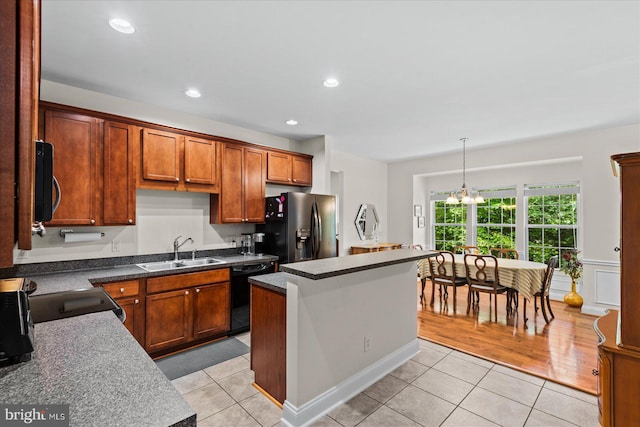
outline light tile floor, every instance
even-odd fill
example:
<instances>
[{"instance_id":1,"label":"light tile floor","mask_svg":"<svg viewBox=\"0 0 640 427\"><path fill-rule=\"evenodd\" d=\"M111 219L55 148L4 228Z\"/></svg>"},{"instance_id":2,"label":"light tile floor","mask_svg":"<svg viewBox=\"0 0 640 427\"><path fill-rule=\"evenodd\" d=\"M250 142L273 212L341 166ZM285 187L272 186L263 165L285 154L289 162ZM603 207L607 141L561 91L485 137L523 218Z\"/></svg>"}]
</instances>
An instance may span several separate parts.
<instances>
[{"instance_id":1,"label":"light tile floor","mask_svg":"<svg viewBox=\"0 0 640 427\"><path fill-rule=\"evenodd\" d=\"M353 427L446 426L472 427L481 426L599 426L597 400L594 396L532 376L420 339L421 352L411 360L316 422L315 427L335 426ZM216 426L285 426L280 421L282 411L253 387L253 373L249 368L249 354L221 363L172 381L175 386L198 414L198 425L207 427ZM236 337L249 345L249 334Z\"/></svg>"}]
</instances>

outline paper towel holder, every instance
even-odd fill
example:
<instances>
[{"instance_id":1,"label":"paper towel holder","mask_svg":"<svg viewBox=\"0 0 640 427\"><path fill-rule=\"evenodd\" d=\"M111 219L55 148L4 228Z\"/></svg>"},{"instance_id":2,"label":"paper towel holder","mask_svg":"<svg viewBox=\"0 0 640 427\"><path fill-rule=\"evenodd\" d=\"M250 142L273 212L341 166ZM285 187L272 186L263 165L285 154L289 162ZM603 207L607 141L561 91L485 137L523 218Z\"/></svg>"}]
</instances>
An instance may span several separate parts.
<instances>
[{"instance_id":1,"label":"paper towel holder","mask_svg":"<svg viewBox=\"0 0 640 427\"><path fill-rule=\"evenodd\" d=\"M72 229L61 229L59 232L60 236L63 238L64 238L66 234L70 234L74 233L74 230ZM104 234L106 233L102 232L100 233L101 237L104 237L106 235ZM79 233L77 234L81 234L83 233Z\"/></svg>"}]
</instances>

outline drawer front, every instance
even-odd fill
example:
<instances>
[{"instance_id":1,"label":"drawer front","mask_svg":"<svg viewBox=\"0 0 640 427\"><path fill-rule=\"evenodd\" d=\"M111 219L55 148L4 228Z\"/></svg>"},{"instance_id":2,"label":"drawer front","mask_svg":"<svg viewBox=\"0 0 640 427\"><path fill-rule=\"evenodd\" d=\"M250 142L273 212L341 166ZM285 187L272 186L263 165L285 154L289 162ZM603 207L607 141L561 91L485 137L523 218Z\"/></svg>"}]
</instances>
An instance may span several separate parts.
<instances>
[{"instance_id":1,"label":"drawer front","mask_svg":"<svg viewBox=\"0 0 640 427\"><path fill-rule=\"evenodd\" d=\"M206 284L229 281L230 276L230 272L229 268L223 268L201 272L172 275L170 276L156 277L147 279L147 294L155 293L180 289L188 287Z\"/></svg>"},{"instance_id":2,"label":"drawer front","mask_svg":"<svg viewBox=\"0 0 640 427\"><path fill-rule=\"evenodd\" d=\"M139 282L136 280L131 280L133 281L118 282L106 284L103 286L106 292L114 298L120 298L124 297L137 296L139 293Z\"/></svg>"}]
</instances>

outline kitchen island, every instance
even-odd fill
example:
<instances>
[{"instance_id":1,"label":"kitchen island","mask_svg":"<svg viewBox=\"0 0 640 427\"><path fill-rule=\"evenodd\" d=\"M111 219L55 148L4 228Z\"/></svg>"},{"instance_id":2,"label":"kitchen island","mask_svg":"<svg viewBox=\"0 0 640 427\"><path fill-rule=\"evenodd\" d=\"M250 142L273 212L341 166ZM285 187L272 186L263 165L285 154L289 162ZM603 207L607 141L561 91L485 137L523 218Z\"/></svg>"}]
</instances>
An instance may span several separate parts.
<instances>
[{"instance_id":1,"label":"kitchen island","mask_svg":"<svg viewBox=\"0 0 640 427\"><path fill-rule=\"evenodd\" d=\"M307 425L377 381L418 353L416 317L416 261L434 255L430 252L407 249L396 250L309 261L282 265L280 273L251 278L253 288L259 287L286 299L286 313L282 322L285 326L284 339L272 341L277 344L260 348L264 352L282 353L277 346L285 344L286 387L283 408L283 422L293 426ZM263 374L259 359L265 355L254 354L254 336L257 331L252 331L252 357L257 386ZM272 363L278 364L283 361L276 358Z\"/></svg>"}]
</instances>

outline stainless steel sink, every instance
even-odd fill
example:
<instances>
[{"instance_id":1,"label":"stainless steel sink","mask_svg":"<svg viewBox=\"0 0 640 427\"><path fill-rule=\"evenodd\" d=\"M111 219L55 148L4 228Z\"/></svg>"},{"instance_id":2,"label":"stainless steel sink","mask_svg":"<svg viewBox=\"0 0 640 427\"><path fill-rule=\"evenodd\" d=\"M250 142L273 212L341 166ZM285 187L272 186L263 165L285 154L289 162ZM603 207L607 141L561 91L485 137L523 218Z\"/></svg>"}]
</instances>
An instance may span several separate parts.
<instances>
[{"instance_id":1,"label":"stainless steel sink","mask_svg":"<svg viewBox=\"0 0 640 427\"><path fill-rule=\"evenodd\" d=\"M149 263L135 264L139 267L149 272L171 270L207 265L225 264L225 261L215 258L208 257L206 258L201 258L190 260L168 261L162 261Z\"/></svg>"}]
</instances>

